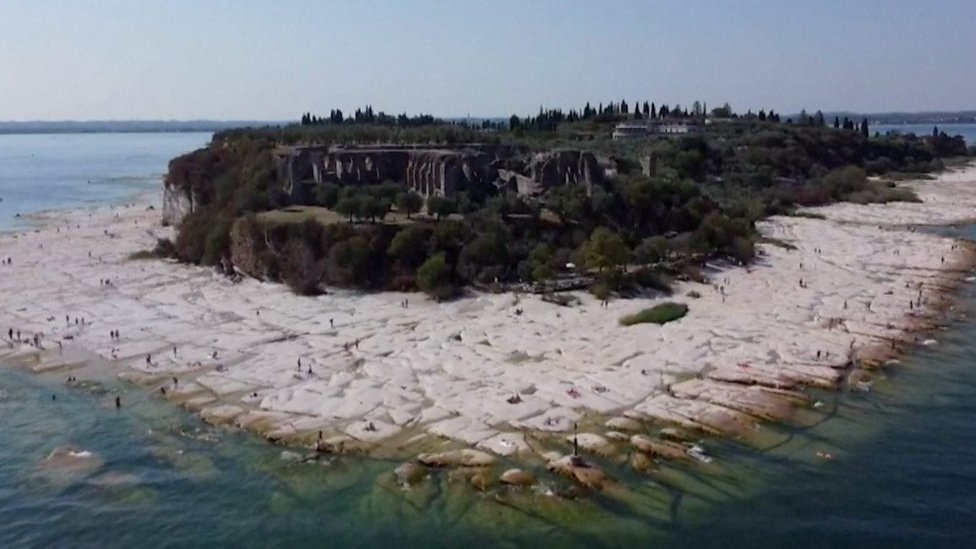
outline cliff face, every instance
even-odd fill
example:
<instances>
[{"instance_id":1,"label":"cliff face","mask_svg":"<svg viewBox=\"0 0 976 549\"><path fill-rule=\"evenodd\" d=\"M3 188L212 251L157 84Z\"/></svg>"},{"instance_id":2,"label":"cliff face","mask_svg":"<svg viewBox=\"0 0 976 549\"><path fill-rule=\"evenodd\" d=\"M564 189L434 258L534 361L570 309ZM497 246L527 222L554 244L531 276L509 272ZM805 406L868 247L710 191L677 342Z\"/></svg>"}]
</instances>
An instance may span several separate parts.
<instances>
[{"instance_id":1,"label":"cliff face","mask_svg":"<svg viewBox=\"0 0 976 549\"><path fill-rule=\"evenodd\" d=\"M432 150L430 151L415 151L411 153L403 181L410 188L422 196L451 196L456 192L466 190L477 185L489 185L494 183L497 178L497 171L492 165L493 158L488 154L477 152L465 152Z\"/></svg>"},{"instance_id":2,"label":"cliff face","mask_svg":"<svg viewBox=\"0 0 976 549\"><path fill-rule=\"evenodd\" d=\"M266 249L266 241L264 233L258 225L251 223L244 219L238 219L232 227L230 235L230 260L239 271L252 277L263 280L272 280L274 273L270 272L268 259L264 253Z\"/></svg>"},{"instance_id":3,"label":"cliff face","mask_svg":"<svg viewBox=\"0 0 976 549\"><path fill-rule=\"evenodd\" d=\"M163 188L162 221L163 225L176 225L180 223L185 216L194 211L194 203L192 192L186 187L179 187L169 182L164 182Z\"/></svg>"},{"instance_id":4,"label":"cliff face","mask_svg":"<svg viewBox=\"0 0 976 549\"><path fill-rule=\"evenodd\" d=\"M558 186L578 184L586 185L588 189L602 177L602 171L593 154L574 150L562 150L537 154L532 160L529 167L532 178L544 191Z\"/></svg>"}]
</instances>

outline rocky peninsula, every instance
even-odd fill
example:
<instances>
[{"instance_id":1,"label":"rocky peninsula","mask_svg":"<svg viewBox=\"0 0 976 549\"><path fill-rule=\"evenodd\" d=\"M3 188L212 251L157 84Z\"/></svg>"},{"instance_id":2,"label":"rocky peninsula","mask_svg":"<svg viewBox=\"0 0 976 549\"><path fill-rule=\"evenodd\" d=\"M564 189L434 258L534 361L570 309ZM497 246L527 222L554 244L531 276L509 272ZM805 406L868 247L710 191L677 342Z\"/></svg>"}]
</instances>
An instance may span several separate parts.
<instances>
[{"instance_id":1,"label":"rocky peninsula","mask_svg":"<svg viewBox=\"0 0 976 549\"><path fill-rule=\"evenodd\" d=\"M936 179L906 183L922 201L867 205L840 203L801 211L802 216L773 216L758 224L757 260L745 268L717 262L706 265L707 282L677 282L674 294L604 301L578 292L576 306L562 306L531 295L476 293L456 301L438 302L414 293L335 291L313 297L293 295L285 286L246 278L234 280L206 268L165 261L136 260L130 257L174 232L162 223L159 197L129 206L44 214L36 230L0 235L3 346L0 359L43 373L82 379L90 369L110 370L165 399L198 412L204 420L257 432L269 440L332 452L353 452L409 460L397 473L407 482L420 466L473 466L481 472L502 457L544 464L590 488L600 487L613 472L587 468L566 457L575 452L614 464L626 458L635 469L650 467L653 459L709 459L691 442L702 436L729 436L760 445L768 422L790 421L798 410L814 405L807 388L869 389L873 370L915 344L935 344L925 330L934 327L973 264L973 246L923 228L970 221L976 204L976 168L943 171ZM669 300L687 304L687 316L665 324L620 325L620 317ZM503 482L530 482L531 476L507 470ZM470 478L476 486L497 477L501 470Z\"/></svg>"}]
</instances>

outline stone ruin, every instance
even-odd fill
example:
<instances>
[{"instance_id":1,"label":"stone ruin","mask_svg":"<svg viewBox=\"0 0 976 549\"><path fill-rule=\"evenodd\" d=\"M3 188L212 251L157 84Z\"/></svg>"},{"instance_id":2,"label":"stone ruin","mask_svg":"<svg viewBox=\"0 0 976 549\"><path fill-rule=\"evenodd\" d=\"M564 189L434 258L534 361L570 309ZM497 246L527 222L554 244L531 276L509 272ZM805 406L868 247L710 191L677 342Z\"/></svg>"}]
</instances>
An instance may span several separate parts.
<instances>
[{"instance_id":1,"label":"stone ruin","mask_svg":"<svg viewBox=\"0 0 976 549\"><path fill-rule=\"evenodd\" d=\"M283 146L276 148L273 156L278 179L294 204L309 204L313 202L315 185L327 183L342 185L368 185L382 183L387 180L403 184L423 197L450 197L458 192L476 188L488 188L489 194L505 188L528 197L538 197L550 189L565 185L584 185L589 192L593 185L617 173L613 159L596 157L593 153L576 150L554 150L530 155L514 147L471 144L453 146L403 145L388 144L355 146L317 145ZM184 216L195 210L198 201L190 189L165 183L163 197L163 224L178 224Z\"/></svg>"},{"instance_id":2,"label":"stone ruin","mask_svg":"<svg viewBox=\"0 0 976 549\"><path fill-rule=\"evenodd\" d=\"M295 202L308 202L315 185L325 183L345 185L368 185L390 181L402 183L425 198L433 196L449 197L458 192L478 186L492 186L494 190L507 188L527 196L536 196L553 187L571 184L584 184L588 188L612 173L613 167L609 160L599 161L593 153L570 150L560 150L535 154L526 161L511 147L488 147L480 145L463 145L455 147L427 147L416 145L386 145L354 147L311 145L307 146L279 147L275 152L276 169L285 189Z\"/></svg>"}]
</instances>

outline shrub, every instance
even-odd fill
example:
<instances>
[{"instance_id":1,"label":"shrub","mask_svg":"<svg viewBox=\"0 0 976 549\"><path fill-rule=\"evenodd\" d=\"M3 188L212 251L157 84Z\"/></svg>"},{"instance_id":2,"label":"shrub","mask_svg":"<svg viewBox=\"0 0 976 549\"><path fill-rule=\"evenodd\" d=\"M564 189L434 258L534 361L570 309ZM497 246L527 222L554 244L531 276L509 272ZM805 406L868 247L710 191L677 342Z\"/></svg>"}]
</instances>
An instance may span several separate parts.
<instances>
[{"instance_id":1,"label":"shrub","mask_svg":"<svg viewBox=\"0 0 976 549\"><path fill-rule=\"evenodd\" d=\"M176 254L176 249L174 243L168 238L159 238L152 252L156 257L165 258L174 257Z\"/></svg>"},{"instance_id":2,"label":"shrub","mask_svg":"<svg viewBox=\"0 0 976 549\"><path fill-rule=\"evenodd\" d=\"M629 326L641 323L653 323L661 325L684 317L688 311L688 306L684 304L671 302L666 302L641 311L635 314L623 316L619 319L619 323L624 326Z\"/></svg>"},{"instance_id":3,"label":"shrub","mask_svg":"<svg viewBox=\"0 0 976 549\"><path fill-rule=\"evenodd\" d=\"M642 268L636 270L633 274L633 281L640 286L656 290L664 293L670 296L673 292L671 285L671 281L666 275L647 268Z\"/></svg>"},{"instance_id":4,"label":"shrub","mask_svg":"<svg viewBox=\"0 0 976 549\"><path fill-rule=\"evenodd\" d=\"M441 253L428 258L418 269L416 275L416 282L419 289L424 292L433 297L445 297L453 293L451 281L451 269L446 260L445 254Z\"/></svg>"},{"instance_id":5,"label":"shrub","mask_svg":"<svg viewBox=\"0 0 976 549\"><path fill-rule=\"evenodd\" d=\"M174 257L175 253L175 247L171 240L167 238L157 239L157 243L152 250L141 250L134 252L129 255L129 260L139 260Z\"/></svg>"}]
</instances>

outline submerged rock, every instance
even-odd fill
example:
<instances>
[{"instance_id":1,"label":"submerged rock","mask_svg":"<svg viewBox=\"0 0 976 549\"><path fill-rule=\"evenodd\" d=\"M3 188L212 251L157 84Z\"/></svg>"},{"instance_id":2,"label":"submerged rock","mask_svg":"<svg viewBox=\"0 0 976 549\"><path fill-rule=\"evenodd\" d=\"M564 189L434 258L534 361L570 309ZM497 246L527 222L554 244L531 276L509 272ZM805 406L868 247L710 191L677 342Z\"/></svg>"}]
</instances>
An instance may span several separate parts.
<instances>
[{"instance_id":1,"label":"submerged rock","mask_svg":"<svg viewBox=\"0 0 976 549\"><path fill-rule=\"evenodd\" d=\"M578 444L579 448L606 457L610 457L616 454L617 449L603 436L593 433L580 433L576 435L570 435L565 439L569 442Z\"/></svg>"},{"instance_id":2,"label":"submerged rock","mask_svg":"<svg viewBox=\"0 0 976 549\"><path fill-rule=\"evenodd\" d=\"M486 491L492 486L493 482L492 476L485 471L480 471L471 476L470 483L476 488L481 491Z\"/></svg>"},{"instance_id":3,"label":"submerged rock","mask_svg":"<svg viewBox=\"0 0 976 549\"><path fill-rule=\"evenodd\" d=\"M305 458L299 453L287 450L283 450L279 455L279 457L282 461L289 462L302 462Z\"/></svg>"},{"instance_id":4,"label":"submerged rock","mask_svg":"<svg viewBox=\"0 0 976 549\"><path fill-rule=\"evenodd\" d=\"M63 470L67 471L90 468L94 464L100 464L102 460L89 451L82 450L72 447L61 447L52 451L40 464L41 468L49 470Z\"/></svg>"},{"instance_id":5,"label":"submerged rock","mask_svg":"<svg viewBox=\"0 0 976 549\"><path fill-rule=\"evenodd\" d=\"M88 483L96 486L105 487L133 486L141 483L141 479L136 475L131 473L111 472L107 472L89 480Z\"/></svg>"},{"instance_id":6,"label":"submerged rock","mask_svg":"<svg viewBox=\"0 0 976 549\"><path fill-rule=\"evenodd\" d=\"M469 449L463 449L439 453L429 454L422 454L417 457L418 461L425 465L433 467L481 467L493 465L496 461L496 458L485 452Z\"/></svg>"},{"instance_id":7,"label":"submerged rock","mask_svg":"<svg viewBox=\"0 0 976 549\"><path fill-rule=\"evenodd\" d=\"M405 484L414 484L421 481L426 476L427 472L423 466L413 462L406 462L399 465L394 471L394 475L399 482Z\"/></svg>"},{"instance_id":8,"label":"submerged rock","mask_svg":"<svg viewBox=\"0 0 976 549\"><path fill-rule=\"evenodd\" d=\"M631 454L630 463L633 469L639 472L645 472L653 468L653 462L649 456L642 452L635 452Z\"/></svg>"},{"instance_id":9,"label":"submerged rock","mask_svg":"<svg viewBox=\"0 0 976 549\"><path fill-rule=\"evenodd\" d=\"M638 432L643 430L643 425L638 421L634 419L625 417L615 417L608 420L604 425L609 429L620 431L631 431Z\"/></svg>"},{"instance_id":10,"label":"submerged rock","mask_svg":"<svg viewBox=\"0 0 976 549\"><path fill-rule=\"evenodd\" d=\"M503 472L499 480L505 484L517 486L529 486L535 484L536 480L533 474L526 471L515 468Z\"/></svg>"},{"instance_id":11,"label":"submerged rock","mask_svg":"<svg viewBox=\"0 0 976 549\"><path fill-rule=\"evenodd\" d=\"M589 489L598 490L603 486L606 481L606 476L601 470L590 464L578 456L570 456L561 457L557 460L548 463L547 468L553 472L573 479L581 485Z\"/></svg>"},{"instance_id":12,"label":"submerged rock","mask_svg":"<svg viewBox=\"0 0 976 549\"><path fill-rule=\"evenodd\" d=\"M634 435L631 439L631 444L638 450L653 456L658 456L669 459L688 459L687 450L681 445L670 442L652 439L644 435Z\"/></svg>"},{"instance_id":13,"label":"submerged rock","mask_svg":"<svg viewBox=\"0 0 976 549\"><path fill-rule=\"evenodd\" d=\"M91 452L71 447L61 447L54 450L43 460L38 464L37 473L50 480L61 479L68 479L87 476L100 468L103 464L104 460Z\"/></svg>"}]
</instances>

